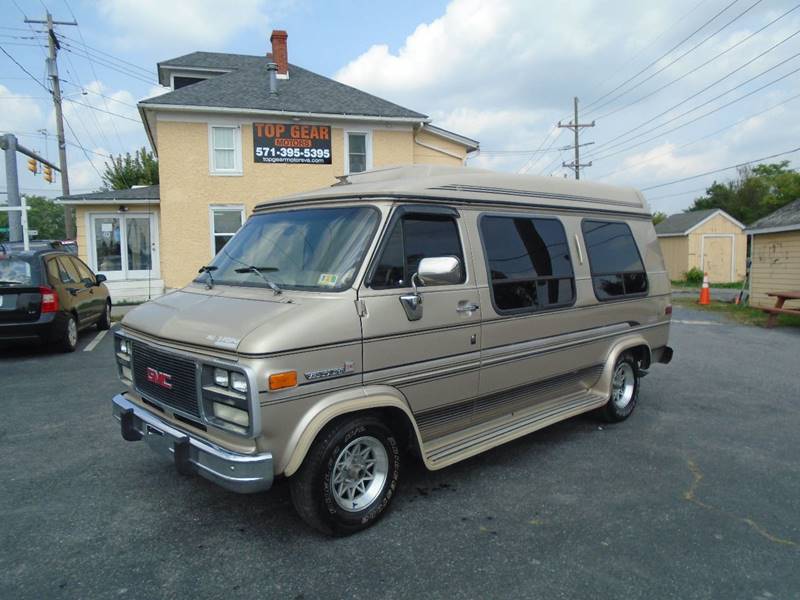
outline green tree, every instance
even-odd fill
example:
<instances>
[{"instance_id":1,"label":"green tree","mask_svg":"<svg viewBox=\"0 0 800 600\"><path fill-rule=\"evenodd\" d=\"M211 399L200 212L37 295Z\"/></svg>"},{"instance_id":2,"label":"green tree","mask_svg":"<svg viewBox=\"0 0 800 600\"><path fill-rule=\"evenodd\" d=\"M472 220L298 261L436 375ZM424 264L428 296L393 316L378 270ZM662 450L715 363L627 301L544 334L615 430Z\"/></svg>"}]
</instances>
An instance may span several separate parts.
<instances>
[{"instance_id":1,"label":"green tree","mask_svg":"<svg viewBox=\"0 0 800 600\"><path fill-rule=\"evenodd\" d=\"M42 196L24 195L28 206L28 228L38 230L37 239L64 239L65 235L64 214L64 208L51 200ZM3 210L0 214L0 229L8 229L8 213ZM0 234L0 240L9 240L9 234L5 231Z\"/></svg>"},{"instance_id":2,"label":"green tree","mask_svg":"<svg viewBox=\"0 0 800 600\"><path fill-rule=\"evenodd\" d=\"M157 158L143 147L132 155L128 153L123 156L111 156L111 163L106 163L102 177L105 189L128 189L135 185L151 185L159 183L158 162Z\"/></svg>"},{"instance_id":3,"label":"green tree","mask_svg":"<svg viewBox=\"0 0 800 600\"><path fill-rule=\"evenodd\" d=\"M704 196L697 198L687 211L720 208L745 224L749 224L767 215L788 203L800 197L800 173L790 168L788 160L783 162L739 168L737 179L723 183L715 182L707 188Z\"/></svg>"},{"instance_id":4,"label":"green tree","mask_svg":"<svg viewBox=\"0 0 800 600\"><path fill-rule=\"evenodd\" d=\"M652 218L653 225L657 225L662 222L666 219L668 215L665 213L660 211L656 211L658 212L653 213Z\"/></svg>"}]
</instances>

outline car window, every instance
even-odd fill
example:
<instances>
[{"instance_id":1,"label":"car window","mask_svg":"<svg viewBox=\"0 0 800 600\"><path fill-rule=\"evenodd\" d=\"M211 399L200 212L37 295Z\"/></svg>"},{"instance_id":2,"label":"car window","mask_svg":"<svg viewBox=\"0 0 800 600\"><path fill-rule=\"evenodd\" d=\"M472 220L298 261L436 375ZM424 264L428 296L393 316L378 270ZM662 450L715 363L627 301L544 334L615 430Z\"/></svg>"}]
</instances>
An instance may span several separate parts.
<instances>
[{"instance_id":1,"label":"car window","mask_svg":"<svg viewBox=\"0 0 800 600\"><path fill-rule=\"evenodd\" d=\"M0 255L0 286L25 285L30 285L35 283L37 279L37 274L34 265L34 259L26 257L20 257L4 255Z\"/></svg>"},{"instance_id":2,"label":"car window","mask_svg":"<svg viewBox=\"0 0 800 600\"><path fill-rule=\"evenodd\" d=\"M647 275L630 228L626 223L589 220L583 220L582 229L590 265L594 290L598 300L611 300L626 296L646 294L648 287Z\"/></svg>"},{"instance_id":3,"label":"car window","mask_svg":"<svg viewBox=\"0 0 800 600\"><path fill-rule=\"evenodd\" d=\"M378 288L407 287L411 285L411 276L417 272L420 261L427 257L452 256L457 257L463 266L463 252L455 218L448 215L426 214L409 214L398 220L389 235L371 279L371 287ZM465 280L465 270L462 269L462 284Z\"/></svg>"},{"instance_id":4,"label":"car window","mask_svg":"<svg viewBox=\"0 0 800 600\"><path fill-rule=\"evenodd\" d=\"M80 276L75 266L69 258L65 256L60 256L56 259L58 262L60 279L62 283L80 283Z\"/></svg>"},{"instance_id":5,"label":"car window","mask_svg":"<svg viewBox=\"0 0 800 600\"><path fill-rule=\"evenodd\" d=\"M575 283L565 231L560 221L554 219L496 216L488 216L481 219L480 230L487 257L492 294L497 311L538 310L573 304L575 296Z\"/></svg>"},{"instance_id":6,"label":"car window","mask_svg":"<svg viewBox=\"0 0 800 600\"><path fill-rule=\"evenodd\" d=\"M47 259L46 266L49 282L51 285L55 285L61 281L59 266L56 258Z\"/></svg>"},{"instance_id":7,"label":"car window","mask_svg":"<svg viewBox=\"0 0 800 600\"><path fill-rule=\"evenodd\" d=\"M74 257L69 257L69 259L75 266L79 275L81 281L91 284L95 283L95 277L91 271L83 262L78 259Z\"/></svg>"}]
</instances>

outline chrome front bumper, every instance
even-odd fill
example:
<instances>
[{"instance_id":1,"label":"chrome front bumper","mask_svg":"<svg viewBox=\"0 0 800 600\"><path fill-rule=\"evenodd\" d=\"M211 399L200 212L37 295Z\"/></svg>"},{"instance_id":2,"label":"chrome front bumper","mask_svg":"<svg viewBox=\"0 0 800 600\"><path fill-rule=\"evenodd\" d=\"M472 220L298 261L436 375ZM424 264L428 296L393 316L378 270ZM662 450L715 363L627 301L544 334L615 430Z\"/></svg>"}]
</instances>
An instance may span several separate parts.
<instances>
[{"instance_id":1,"label":"chrome front bumper","mask_svg":"<svg viewBox=\"0 0 800 600\"><path fill-rule=\"evenodd\" d=\"M122 393L113 397L113 416L120 422L122 437L128 441L136 441L144 439L153 450L173 460L179 472L184 474L195 473L229 490L240 493L251 493L269 489L273 481L273 459L271 453L249 455L232 452L195 437L169 424L158 416L129 401Z\"/></svg>"}]
</instances>

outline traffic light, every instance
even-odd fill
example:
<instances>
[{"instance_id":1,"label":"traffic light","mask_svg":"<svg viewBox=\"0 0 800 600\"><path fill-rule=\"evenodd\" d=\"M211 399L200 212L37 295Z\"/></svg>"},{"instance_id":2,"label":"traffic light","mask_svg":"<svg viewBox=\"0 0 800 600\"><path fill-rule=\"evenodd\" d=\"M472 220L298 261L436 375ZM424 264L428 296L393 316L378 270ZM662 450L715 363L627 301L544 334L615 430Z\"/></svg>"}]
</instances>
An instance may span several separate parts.
<instances>
[{"instance_id":1,"label":"traffic light","mask_svg":"<svg viewBox=\"0 0 800 600\"><path fill-rule=\"evenodd\" d=\"M38 164L35 158L29 158L28 161L28 169L32 174L36 175L38 171Z\"/></svg>"},{"instance_id":2,"label":"traffic light","mask_svg":"<svg viewBox=\"0 0 800 600\"><path fill-rule=\"evenodd\" d=\"M52 168L48 165L43 165L43 178L49 183L53 183L53 173Z\"/></svg>"}]
</instances>

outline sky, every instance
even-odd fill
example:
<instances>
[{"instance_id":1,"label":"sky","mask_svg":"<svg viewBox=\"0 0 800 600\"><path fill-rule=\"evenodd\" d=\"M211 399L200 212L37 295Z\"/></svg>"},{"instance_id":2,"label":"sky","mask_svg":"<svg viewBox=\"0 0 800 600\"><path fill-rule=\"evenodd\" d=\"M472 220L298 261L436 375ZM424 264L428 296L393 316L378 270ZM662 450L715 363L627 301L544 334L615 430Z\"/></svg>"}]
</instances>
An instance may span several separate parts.
<instances>
[{"instance_id":1,"label":"sky","mask_svg":"<svg viewBox=\"0 0 800 600\"><path fill-rule=\"evenodd\" d=\"M725 181L737 175L731 166L769 156L799 165L800 134L800 5L780 0L677 0L662 2L577 0L567 3L520 0L383 1L231 0L0 0L0 49L0 92L0 132L14 132L22 143L56 162L55 119L45 77L46 40L39 25L25 25L23 18L42 19L47 9L60 21L78 21L78 26L57 26L63 43L59 58L66 121L70 183L73 192L96 190L107 158L148 145L135 103L164 91L157 84L156 63L197 50L263 55L268 51L271 29L287 29L290 62L429 115L435 124L480 141L481 151L467 162L472 167L558 177L574 176L561 162L572 160L572 132L556 125L572 120L573 97L579 97L579 122L596 124L581 131L581 162L593 162L581 171L581 179L642 188L652 210L669 214L683 210L714 181ZM21 191L57 197L61 189L27 173L23 160L18 161ZM5 190L4 166L0 163L0 190Z\"/></svg>"}]
</instances>

